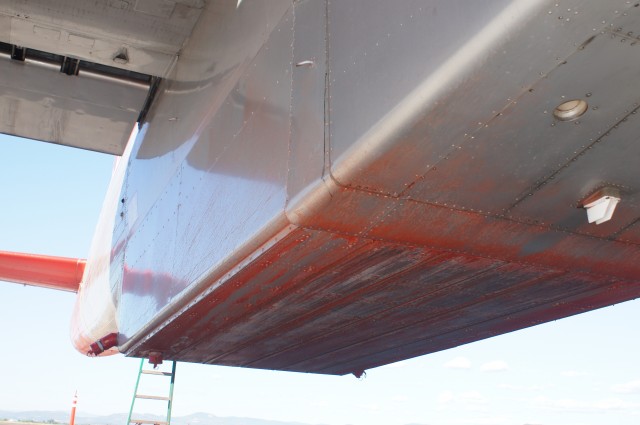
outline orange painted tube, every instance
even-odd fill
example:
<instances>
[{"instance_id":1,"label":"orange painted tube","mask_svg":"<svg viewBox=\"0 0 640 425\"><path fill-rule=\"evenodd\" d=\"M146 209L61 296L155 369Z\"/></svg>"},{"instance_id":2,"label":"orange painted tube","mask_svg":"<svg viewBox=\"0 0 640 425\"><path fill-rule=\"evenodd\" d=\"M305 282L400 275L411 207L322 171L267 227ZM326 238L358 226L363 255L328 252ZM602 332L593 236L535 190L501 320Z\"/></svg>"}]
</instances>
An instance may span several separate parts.
<instances>
[{"instance_id":1,"label":"orange painted tube","mask_svg":"<svg viewBox=\"0 0 640 425\"><path fill-rule=\"evenodd\" d=\"M68 291L77 292L83 275L86 264L86 260L80 259L30 254L12 252L0 251L0 280L8 281L30 285Z\"/></svg>"},{"instance_id":2,"label":"orange painted tube","mask_svg":"<svg viewBox=\"0 0 640 425\"><path fill-rule=\"evenodd\" d=\"M77 404L77 390L76 393L74 395L72 403L71 415L70 416L69 425L74 425L75 423L75 419Z\"/></svg>"}]
</instances>

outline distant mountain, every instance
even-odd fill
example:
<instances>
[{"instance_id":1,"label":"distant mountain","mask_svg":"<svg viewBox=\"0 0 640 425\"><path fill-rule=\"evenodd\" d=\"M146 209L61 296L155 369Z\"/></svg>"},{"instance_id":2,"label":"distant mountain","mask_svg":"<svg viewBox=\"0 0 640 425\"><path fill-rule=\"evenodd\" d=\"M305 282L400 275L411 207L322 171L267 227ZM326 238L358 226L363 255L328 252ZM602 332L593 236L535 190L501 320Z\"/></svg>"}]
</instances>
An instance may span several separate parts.
<instances>
[{"instance_id":1,"label":"distant mountain","mask_svg":"<svg viewBox=\"0 0 640 425\"><path fill-rule=\"evenodd\" d=\"M49 420L53 420L59 422L68 422L69 416L69 412L53 411L31 411L23 412L1 411L0 409L0 419L11 419L29 421L40 422L44 422Z\"/></svg>"},{"instance_id":2,"label":"distant mountain","mask_svg":"<svg viewBox=\"0 0 640 425\"><path fill-rule=\"evenodd\" d=\"M276 421L252 418L234 417L220 417L206 413L196 413L185 416L173 416L171 422L172 425L312 425L296 422L288 422ZM0 420L4 419L40 422L54 421L61 423L68 423L70 413L61 411L28 411L22 412L0 411ZM125 425L129 414L123 413L104 416L96 416L78 415L76 418L76 425ZM140 419L157 420L161 421L165 419L156 415L145 414L141 415L136 415L136 419Z\"/></svg>"}]
</instances>

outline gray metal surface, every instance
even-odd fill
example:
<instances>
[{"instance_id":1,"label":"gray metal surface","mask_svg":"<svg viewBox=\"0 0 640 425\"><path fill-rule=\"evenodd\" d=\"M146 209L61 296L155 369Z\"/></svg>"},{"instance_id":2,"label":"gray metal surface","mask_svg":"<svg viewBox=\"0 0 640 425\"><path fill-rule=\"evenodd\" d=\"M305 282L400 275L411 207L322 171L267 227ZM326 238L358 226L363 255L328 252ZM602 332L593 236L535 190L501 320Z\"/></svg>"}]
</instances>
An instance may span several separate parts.
<instances>
[{"instance_id":1,"label":"gray metal surface","mask_svg":"<svg viewBox=\"0 0 640 425\"><path fill-rule=\"evenodd\" d=\"M516 1L492 4L480 3L465 4L465 15L458 14L459 3L421 3L395 2L387 13L379 14L380 2L334 4L335 22L330 23L330 41L335 38L335 46L331 48L331 116L341 117L349 113L356 117L331 124L332 140L332 173L341 184L392 195L403 193L417 181L409 196L422 200L439 201L436 193L425 198L420 192L421 176L434 168L433 173L445 169L458 150L476 143L475 133L506 109L508 110L540 80L557 67L583 44L631 6L623 1L604 2L567 1L563 2ZM517 123L508 121L514 132L540 109L533 109ZM350 44L354 30L368 36L356 37L367 46L359 48ZM453 197L458 187L453 179L445 178L452 187L441 187ZM361 9L357 19L340 9L348 7ZM386 21L396 22L393 28L385 29ZM389 173L390 164L403 164ZM366 122L359 123L358 116L368 117ZM547 99L552 110L556 99ZM443 31L432 33L430 29L441 27ZM441 57L432 52L449 52Z\"/></svg>"},{"instance_id":2,"label":"gray metal surface","mask_svg":"<svg viewBox=\"0 0 640 425\"><path fill-rule=\"evenodd\" d=\"M479 3L386 1L351 1L330 3L328 20L330 117L332 166L339 168L344 154L352 149L356 141L366 138L373 128L428 78L436 78L431 85L431 92L421 96L421 100L432 108L437 104L438 97L464 78L472 67L483 60L481 53L460 55L465 57L449 65L449 59L478 34L511 1L499 0ZM344 184L375 188L382 184L376 180L376 173L367 173L354 182L341 174L335 177ZM381 151L369 152L369 155L382 154L383 145L370 147ZM433 150L437 149L436 140L427 144ZM399 192L402 188L392 187L389 193ZM401 168L411 170L411 162ZM470 107L479 100L471 99ZM365 176L373 181L361 181Z\"/></svg>"},{"instance_id":3,"label":"gray metal surface","mask_svg":"<svg viewBox=\"0 0 640 425\"><path fill-rule=\"evenodd\" d=\"M205 0L103 0L90 2L79 0L8 0L0 3L0 42L74 59L154 76L165 77L171 69L182 47L191 34L205 4ZM32 64L8 64L2 60L0 75L0 132L34 139L120 155L145 102L148 87L123 86L117 81L74 79L55 74L55 69L40 69ZM89 76L89 72L82 72L83 77Z\"/></svg>"},{"instance_id":4,"label":"gray metal surface","mask_svg":"<svg viewBox=\"0 0 640 425\"><path fill-rule=\"evenodd\" d=\"M0 53L0 132L33 139L118 155L122 154L126 143L143 106L149 89L148 84L82 70L78 76L70 76L60 72L59 64L35 60L18 61Z\"/></svg>"},{"instance_id":5,"label":"gray metal surface","mask_svg":"<svg viewBox=\"0 0 640 425\"><path fill-rule=\"evenodd\" d=\"M472 134L473 139L466 142L423 176L407 193L411 198L436 202L499 215L533 192L537 186L563 166L620 120L640 98L640 93L629 89L625 82L633 79L640 62L640 50L614 39L606 34L599 34L585 46L564 60L562 64L542 78L514 102ZM591 109L576 121L559 122L552 115L553 109L566 99L586 99ZM576 204L586 195L582 189L563 201L563 205ZM549 206L551 200L541 197L536 200ZM614 162L609 162L609 167L618 167ZM587 191L597 189L591 186Z\"/></svg>"},{"instance_id":6,"label":"gray metal surface","mask_svg":"<svg viewBox=\"0 0 640 425\"><path fill-rule=\"evenodd\" d=\"M295 9L295 20L293 54L293 75L291 97L291 126L287 189L289 200L298 195L324 174L325 166L325 134L327 129L325 122L327 68L326 63L327 52L326 45L326 19L327 7L324 1L306 1L297 5Z\"/></svg>"},{"instance_id":7,"label":"gray metal surface","mask_svg":"<svg viewBox=\"0 0 640 425\"><path fill-rule=\"evenodd\" d=\"M119 300L120 350L134 357L160 351L167 359L321 373L344 374L490 337L640 296L640 252L638 244L637 120L633 114L640 92L634 83L638 62L635 41L621 38L617 20L634 19L619 26L634 29L640 12L631 2L548 1L476 2L291 1L209 2L176 64L161 87L135 145L116 217L112 264L123 262L122 285L112 285ZM610 223L589 225L580 201L604 184L621 188L622 200ZM567 100L584 97L591 107L578 121L555 121L552 110Z\"/></svg>"},{"instance_id":8,"label":"gray metal surface","mask_svg":"<svg viewBox=\"0 0 640 425\"><path fill-rule=\"evenodd\" d=\"M394 3L393 7L369 2L365 8L352 3L332 5L329 21L331 141L332 175L339 184L378 193L536 224L589 235L615 238L638 220L634 188L638 175L631 164L633 146L618 147L618 155L597 155L599 165L581 164L584 150L597 141L599 146L611 138L600 138L613 127L628 125L625 118L640 103L640 93L633 89L640 60L640 53L634 31L638 12L630 2L516 2L495 5L496 11L484 4L462 29L476 34L473 38L458 30L453 38L439 36L437 44L429 34L440 25L442 35L465 16L458 11L458 5ZM581 200L605 184L626 188L626 206L621 205L614 221L596 227L583 221L584 211L576 208ZM553 117L553 109L568 99L585 99L590 109L576 121L560 122ZM572 176L573 183L560 189L554 180L559 174ZM430 26L421 25L429 14L438 16ZM439 60L428 49L435 49L447 59ZM411 55L399 46L412 45ZM489 11L485 22L478 17ZM352 36L367 31L368 37Z\"/></svg>"},{"instance_id":9,"label":"gray metal surface","mask_svg":"<svg viewBox=\"0 0 640 425\"><path fill-rule=\"evenodd\" d=\"M141 142L134 150L123 194L128 230L116 244L126 243L126 261L120 317L122 338L148 334L153 323L161 323L180 305L209 286L202 278L238 261L282 230L286 192L287 166L289 147L293 25L292 9L287 1L258 3L236 10L234 4L218 4L205 11L205 24L198 29L173 75L161 89L163 93L150 114L149 122L143 127ZM215 63L194 82L194 68L203 70L204 60ZM223 40L237 41L238 49L229 50ZM221 44L210 44L212 38L221 40Z\"/></svg>"},{"instance_id":10,"label":"gray metal surface","mask_svg":"<svg viewBox=\"0 0 640 425\"><path fill-rule=\"evenodd\" d=\"M81 0L8 0L0 3L0 41L116 67L162 77L166 74L184 43L191 33L205 4L205 0L102 0L89 2ZM122 49L126 49L128 58L126 62L114 60Z\"/></svg>"},{"instance_id":11,"label":"gray metal surface","mask_svg":"<svg viewBox=\"0 0 640 425\"><path fill-rule=\"evenodd\" d=\"M537 221L567 231L631 242L627 237L621 235L628 227L640 219L640 194L637 189L640 178L640 154L637 150L638 141L637 136L640 132L640 122L636 109L624 111L624 118L604 135L590 143L573 158L569 159L564 166L536 188L509 212L512 216L522 220ZM596 226L588 223L584 220L584 210L578 207L581 201L601 187L618 187L623 201L617 206L614 219ZM606 103L602 101L594 104L606 108ZM615 100L611 99L610 104L615 104ZM585 120L593 118L585 116Z\"/></svg>"}]
</instances>

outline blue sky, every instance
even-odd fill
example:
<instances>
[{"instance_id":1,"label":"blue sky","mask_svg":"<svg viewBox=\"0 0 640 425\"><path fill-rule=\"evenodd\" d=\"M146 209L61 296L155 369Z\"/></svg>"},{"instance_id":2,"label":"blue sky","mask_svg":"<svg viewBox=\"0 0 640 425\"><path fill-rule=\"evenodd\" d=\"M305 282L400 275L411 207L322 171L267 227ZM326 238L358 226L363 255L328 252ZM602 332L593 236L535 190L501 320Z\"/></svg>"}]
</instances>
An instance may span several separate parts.
<instances>
[{"instance_id":1,"label":"blue sky","mask_svg":"<svg viewBox=\"0 0 640 425\"><path fill-rule=\"evenodd\" d=\"M336 425L467 424L542 424L585 425L609 423L621 425L640 423L640 302L635 301L369 371L365 379L312 375L188 364L179 364L173 414L180 415L201 411L221 416L242 416ZM84 357L71 348L68 332L74 294L0 282L0 359L1 363L0 410L68 410L74 392L78 389L80 414L108 414L128 411L139 361L118 356L95 359ZM16 251L85 258L111 172L113 158L105 155L0 135L0 194L4 208L0 209L0 250Z\"/></svg>"}]
</instances>

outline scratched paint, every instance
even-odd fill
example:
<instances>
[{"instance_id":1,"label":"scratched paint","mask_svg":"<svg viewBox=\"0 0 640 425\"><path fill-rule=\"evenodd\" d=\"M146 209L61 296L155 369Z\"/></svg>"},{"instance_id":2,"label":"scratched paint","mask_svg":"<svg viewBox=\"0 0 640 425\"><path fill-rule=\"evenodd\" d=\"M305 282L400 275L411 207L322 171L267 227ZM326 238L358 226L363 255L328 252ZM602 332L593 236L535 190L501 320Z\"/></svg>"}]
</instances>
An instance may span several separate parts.
<instances>
[{"instance_id":1,"label":"scratched paint","mask_svg":"<svg viewBox=\"0 0 640 425\"><path fill-rule=\"evenodd\" d=\"M574 154L579 147L611 128L612 118L634 101L632 92L603 112L588 111L594 121L559 128L544 111L558 99L544 95L569 83L567 71L594 58L626 56L628 46L611 47L609 38L597 36L582 51L576 48L593 35L592 20L614 7L600 2L566 25L547 13L549 2L530 2L516 12L498 0L485 7L458 3L439 3L440 13L473 17L473 25L450 29L456 36L433 44L430 25L443 22L427 4L347 3L283 2L268 8L261 2L243 3L227 25L215 25L224 15L205 10L191 42L185 48L185 67L178 67L159 99L135 151L124 190L123 219L114 248L123 250L123 279L119 318L124 353L136 357L159 351L168 359L235 366L334 374L349 373L479 340L640 296L640 250L631 240L616 240L616 230L589 231L577 224L577 200L559 197L576 183L564 173L589 174L585 164L607 164L620 157L637 155L635 144L625 140L583 155ZM520 199L529 187L553 201L542 208ZM408 40L419 40L419 46L441 52L442 61L401 46L411 45ZM617 229L632 229L638 212L629 208ZM210 40L245 43L234 51L209 46ZM611 77L615 72L594 67L587 81L599 81L597 73ZM628 187L632 170L608 173L612 177L624 176ZM555 172L559 183L537 185ZM591 97L604 105L611 98L594 93ZM522 49L526 39L543 41ZM190 102L197 106L194 115L187 114ZM294 66L308 59L314 66ZM527 211L539 211L544 217L533 217ZM578 91L579 80L567 86ZM472 61L464 55L473 49Z\"/></svg>"}]
</instances>

